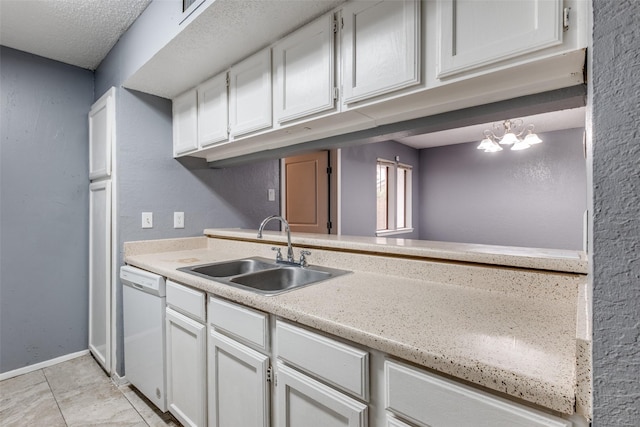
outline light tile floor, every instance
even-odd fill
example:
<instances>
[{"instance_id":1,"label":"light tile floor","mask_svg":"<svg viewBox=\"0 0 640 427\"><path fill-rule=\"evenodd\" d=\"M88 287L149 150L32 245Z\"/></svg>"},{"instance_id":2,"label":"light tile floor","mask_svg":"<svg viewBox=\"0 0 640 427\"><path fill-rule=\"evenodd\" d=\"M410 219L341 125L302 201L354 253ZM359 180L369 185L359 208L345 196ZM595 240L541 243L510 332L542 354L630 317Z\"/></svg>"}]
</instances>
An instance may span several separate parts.
<instances>
[{"instance_id":1,"label":"light tile floor","mask_svg":"<svg viewBox=\"0 0 640 427\"><path fill-rule=\"evenodd\" d=\"M154 426L180 426L179 422L169 413L163 414L141 394L129 385L118 387L111 381L90 354L75 359L0 382L0 427L45 426L49 427L66 426L107 426L120 427L131 426L135 427Z\"/></svg>"}]
</instances>

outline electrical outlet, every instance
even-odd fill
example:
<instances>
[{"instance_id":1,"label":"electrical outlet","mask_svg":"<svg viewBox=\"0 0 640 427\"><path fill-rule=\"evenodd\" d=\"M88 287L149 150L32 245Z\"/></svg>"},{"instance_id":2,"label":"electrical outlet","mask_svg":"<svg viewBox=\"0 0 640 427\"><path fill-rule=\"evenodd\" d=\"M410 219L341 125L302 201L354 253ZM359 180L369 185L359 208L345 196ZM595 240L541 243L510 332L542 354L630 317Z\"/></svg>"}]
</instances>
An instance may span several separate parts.
<instances>
[{"instance_id":1,"label":"electrical outlet","mask_svg":"<svg viewBox=\"0 0 640 427\"><path fill-rule=\"evenodd\" d=\"M174 212L174 228L176 229L180 228L184 228L184 212Z\"/></svg>"},{"instance_id":2,"label":"electrical outlet","mask_svg":"<svg viewBox=\"0 0 640 427\"><path fill-rule=\"evenodd\" d=\"M149 228L153 228L153 213L151 212L142 212L142 228L145 229Z\"/></svg>"}]
</instances>

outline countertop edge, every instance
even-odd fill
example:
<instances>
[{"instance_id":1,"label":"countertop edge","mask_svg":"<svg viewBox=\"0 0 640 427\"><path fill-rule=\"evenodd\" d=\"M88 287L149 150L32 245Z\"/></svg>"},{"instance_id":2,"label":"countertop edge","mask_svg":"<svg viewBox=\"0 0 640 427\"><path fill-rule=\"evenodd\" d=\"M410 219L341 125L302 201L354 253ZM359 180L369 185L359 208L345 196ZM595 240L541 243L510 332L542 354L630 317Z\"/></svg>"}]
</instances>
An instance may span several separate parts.
<instances>
[{"instance_id":1,"label":"countertop edge","mask_svg":"<svg viewBox=\"0 0 640 427\"><path fill-rule=\"evenodd\" d=\"M291 236L292 245L299 247L320 248L330 250L349 251L359 253L369 253L384 256L392 256L482 264L569 273L588 274L588 262L586 254L580 251L516 247L417 240L382 237L342 236L293 232ZM262 240L257 238L257 230L239 229L205 229L204 234L208 237L257 242L287 243L286 232L264 231Z\"/></svg>"}]
</instances>

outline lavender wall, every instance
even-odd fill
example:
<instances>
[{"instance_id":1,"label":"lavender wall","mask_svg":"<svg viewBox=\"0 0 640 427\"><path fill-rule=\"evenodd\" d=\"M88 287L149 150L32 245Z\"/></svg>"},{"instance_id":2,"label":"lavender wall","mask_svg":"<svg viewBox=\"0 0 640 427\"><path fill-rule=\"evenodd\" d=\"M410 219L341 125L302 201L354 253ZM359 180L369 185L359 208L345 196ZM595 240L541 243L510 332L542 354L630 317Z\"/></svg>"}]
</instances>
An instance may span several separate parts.
<instances>
[{"instance_id":1,"label":"lavender wall","mask_svg":"<svg viewBox=\"0 0 640 427\"><path fill-rule=\"evenodd\" d=\"M123 83L137 63L135 52L144 48L144 40L155 35L157 30L152 21L166 15L161 13L150 14L153 1L149 7L112 49L95 72L96 100L113 85L116 89L116 174L118 238L116 244L120 250L119 264L122 264L122 246L125 241L179 237L200 236L205 228L228 227L257 228L264 217L279 212L279 161L271 160L233 168L216 170L208 168L204 159L186 158L178 160L172 158L172 105L170 100L122 88ZM124 375L122 319L122 288L120 283L116 289L117 372ZM154 228L141 229L141 212L154 212ZM185 229L173 229L173 211L185 212ZM276 201L268 202L267 197L269 187L276 190Z\"/></svg>"},{"instance_id":2,"label":"lavender wall","mask_svg":"<svg viewBox=\"0 0 640 427\"><path fill-rule=\"evenodd\" d=\"M504 150L497 153L485 153L476 149L478 142L424 149L420 153L420 239L530 247L583 250L583 217L586 206L586 164L583 148L583 128L539 134L545 142L527 150L519 151Z\"/></svg>"},{"instance_id":3,"label":"lavender wall","mask_svg":"<svg viewBox=\"0 0 640 427\"><path fill-rule=\"evenodd\" d=\"M87 114L93 99L93 72L0 46L0 372L5 372L87 349L88 325L88 129Z\"/></svg>"},{"instance_id":4,"label":"lavender wall","mask_svg":"<svg viewBox=\"0 0 640 427\"><path fill-rule=\"evenodd\" d=\"M388 141L343 148L341 152L340 188L341 206L341 234L349 235L375 236L376 226L376 164L378 158L392 160L399 155L401 163L413 166L413 221L414 233L398 234L393 237L417 239L419 235L419 225L418 220L419 212L417 200L420 186L417 178L420 174L418 150L398 143L394 141Z\"/></svg>"}]
</instances>

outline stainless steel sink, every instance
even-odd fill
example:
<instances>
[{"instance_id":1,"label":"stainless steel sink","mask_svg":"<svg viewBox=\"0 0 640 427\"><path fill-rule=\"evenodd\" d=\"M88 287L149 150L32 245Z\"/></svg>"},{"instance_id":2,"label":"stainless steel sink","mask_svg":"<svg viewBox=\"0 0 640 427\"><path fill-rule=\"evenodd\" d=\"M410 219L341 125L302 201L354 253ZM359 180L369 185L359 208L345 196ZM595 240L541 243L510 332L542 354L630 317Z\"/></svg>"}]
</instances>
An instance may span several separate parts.
<instances>
[{"instance_id":1,"label":"stainless steel sink","mask_svg":"<svg viewBox=\"0 0 640 427\"><path fill-rule=\"evenodd\" d=\"M179 268L178 270L216 281L217 282L267 295L274 295L350 273L349 271L317 266L302 267L297 265L293 266L286 263L281 263L259 257L250 258Z\"/></svg>"},{"instance_id":2,"label":"stainless steel sink","mask_svg":"<svg viewBox=\"0 0 640 427\"><path fill-rule=\"evenodd\" d=\"M241 275L269 269L278 268L271 260L255 258L247 258L249 259L244 259L221 262L193 267L188 267L186 270L181 267L181 270L198 274L198 275L217 278L222 277L227 277Z\"/></svg>"}]
</instances>

